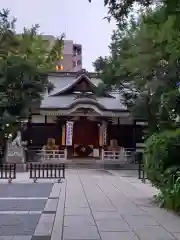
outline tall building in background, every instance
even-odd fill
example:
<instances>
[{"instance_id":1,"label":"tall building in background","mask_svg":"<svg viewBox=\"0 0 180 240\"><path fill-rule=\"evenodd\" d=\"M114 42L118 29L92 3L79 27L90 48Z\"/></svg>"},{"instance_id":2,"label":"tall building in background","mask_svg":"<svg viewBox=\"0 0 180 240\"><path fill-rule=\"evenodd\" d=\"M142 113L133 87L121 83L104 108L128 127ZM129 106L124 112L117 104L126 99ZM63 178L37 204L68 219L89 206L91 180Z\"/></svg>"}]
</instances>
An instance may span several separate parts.
<instances>
[{"instance_id":1,"label":"tall building in background","mask_svg":"<svg viewBox=\"0 0 180 240\"><path fill-rule=\"evenodd\" d=\"M64 40L64 44L63 53L59 58L60 58L57 62L56 66L55 67L57 71L74 72L80 71L82 68L82 45L80 44L76 44L72 41L74 40ZM43 35L44 39L47 40L48 40L53 44L56 38L54 36L50 35Z\"/></svg>"}]
</instances>

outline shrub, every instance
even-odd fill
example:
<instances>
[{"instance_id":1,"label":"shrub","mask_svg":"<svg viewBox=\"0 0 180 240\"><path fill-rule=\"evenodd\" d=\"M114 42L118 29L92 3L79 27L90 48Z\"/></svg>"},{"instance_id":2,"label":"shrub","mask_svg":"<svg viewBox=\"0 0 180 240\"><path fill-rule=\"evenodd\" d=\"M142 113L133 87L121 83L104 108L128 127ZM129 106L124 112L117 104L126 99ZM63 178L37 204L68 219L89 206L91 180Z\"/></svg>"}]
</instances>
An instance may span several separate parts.
<instances>
[{"instance_id":1,"label":"shrub","mask_svg":"<svg viewBox=\"0 0 180 240\"><path fill-rule=\"evenodd\" d=\"M161 187L161 192L158 196L158 200L159 200L162 207L165 207L177 211L175 212L180 212L180 172L177 171L175 176L171 174L170 175L171 170L168 174L166 173L165 179L167 180L164 185L165 186Z\"/></svg>"},{"instance_id":2,"label":"shrub","mask_svg":"<svg viewBox=\"0 0 180 240\"><path fill-rule=\"evenodd\" d=\"M165 186L166 185L165 174L167 169L171 168L171 172L172 171L172 167L174 167L174 171L173 175L180 167L180 129L173 131L165 131L159 134L155 134L151 136L151 137L147 139L146 144L144 158L145 167L147 174L147 176L150 180L156 187L161 188Z\"/></svg>"},{"instance_id":3,"label":"shrub","mask_svg":"<svg viewBox=\"0 0 180 240\"><path fill-rule=\"evenodd\" d=\"M159 134L156 134L150 137L146 142L145 152L144 157L145 169L147 173L147 176L154 185L159 188L161 192L158 196L158 199L163 207L169 208L174 210L180 212L180 129L173 131L166 131Z\"/></svg>"}]
</instances>

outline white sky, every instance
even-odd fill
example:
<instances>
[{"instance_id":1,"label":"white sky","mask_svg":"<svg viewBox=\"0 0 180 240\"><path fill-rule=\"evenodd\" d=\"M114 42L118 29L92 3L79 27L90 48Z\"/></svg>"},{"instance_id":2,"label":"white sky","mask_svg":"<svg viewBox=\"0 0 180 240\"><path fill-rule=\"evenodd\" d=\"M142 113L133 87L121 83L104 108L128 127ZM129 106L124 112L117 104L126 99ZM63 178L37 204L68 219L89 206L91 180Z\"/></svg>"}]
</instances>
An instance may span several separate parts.
<instances>
[{"instance_id":1,"label":"white sky","mask_svg":"<svg viewBox=\"0 0 180 240\"><path fill-rule=\"evenodd\" d=\"M29 27L36 23L40 24L40 30L42 33L56 36L60 36L64 31L66 35L66 39L74 40L77 43L82 44L83 50L83 67L89 71L93 70L92 66L92 62L99 56L103 56L108 55L109 51L108 47L112 31L115 27L115 23L108 23L107 20L103 20L103 17L106 16L107 10L103 5L103 0L92 0L91 4L86 0L40 0L35 1L35 0L28 1L18 0L0 0L0 4L1 8L7 8L11 10L11 15L15 16L18 20L17 25L17 31L20 32L24 26Z\"/></svg>"}]
</instances>

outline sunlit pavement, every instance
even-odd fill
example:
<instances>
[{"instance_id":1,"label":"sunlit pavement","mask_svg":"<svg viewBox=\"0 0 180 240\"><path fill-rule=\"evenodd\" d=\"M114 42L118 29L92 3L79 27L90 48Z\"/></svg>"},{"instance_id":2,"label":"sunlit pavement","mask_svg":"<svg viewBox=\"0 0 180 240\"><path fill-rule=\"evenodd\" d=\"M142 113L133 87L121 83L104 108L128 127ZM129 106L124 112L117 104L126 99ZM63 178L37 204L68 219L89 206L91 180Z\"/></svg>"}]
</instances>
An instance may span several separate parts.
<instances>
[{"instance_id":1,"label":"sunlit pavement","mask_svg":"<svg viewBox=\"0 0 180 240\"><path fill-rule=\"evenodd\" d=\"M92 170L83 169L77 170L67 170L66 179L63 183L58 184L53 181L41 180L35 183L28 179L28 173L19 173L17 179L11 184L7 184L4 180L0 187L0 239L7 240L67 240L100 240L133 240L137 239L146 240L163 240L180 239L180 218L165 210L159 208L152 202L152 198L158 191L149 184L143 184L137 177L135 172L122 170L118 171Z\"/></svg>"}]
</instances>

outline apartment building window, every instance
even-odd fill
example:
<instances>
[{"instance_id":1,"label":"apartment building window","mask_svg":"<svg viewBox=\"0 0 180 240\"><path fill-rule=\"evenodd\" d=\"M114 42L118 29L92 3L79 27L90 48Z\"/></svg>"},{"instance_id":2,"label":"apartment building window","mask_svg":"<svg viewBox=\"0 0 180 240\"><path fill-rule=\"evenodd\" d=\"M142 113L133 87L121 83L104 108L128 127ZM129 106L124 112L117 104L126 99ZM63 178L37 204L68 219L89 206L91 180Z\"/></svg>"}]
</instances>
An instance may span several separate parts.
<instances>
[{"instance_id":1,"label":"apartment building window","mask_svg":"<svg viewBox=\"0 0 180 240\"><path fill-rule=\"evenodd\" d=\"M80 60L78 60L77 63L78 66L82 64L82 61Z\"/></svg>"},{"instance_id":2,"label":"apartment building window","mask_svg":"<svg viewBox=\"0 0 180 240\"><path fill-rule=\"evenodd\" d=\"M77 55L81 55L81 49L80 46L77 50Z\"/></svg>"},{"instance_id":3,"label":"apartment building window","mask_svg":"<svg viewBox=\"0 0 180 240\"><path fill-rule=\"evenodd\" d=\"M64 66L62 65L57 65L56 68L57 71L63 71L64 70Z\"/></svg>"},{"instance_id":4,"label":"apartment building window","mask_svg":"<svg viewBox=\"0 0 180 240\"><path fill-rule=\"evenodd\" d=\"M74 46L73 49L73 54L74 56L81 55L81 47L79 46Z\"/></svg>"}]
</instances>

